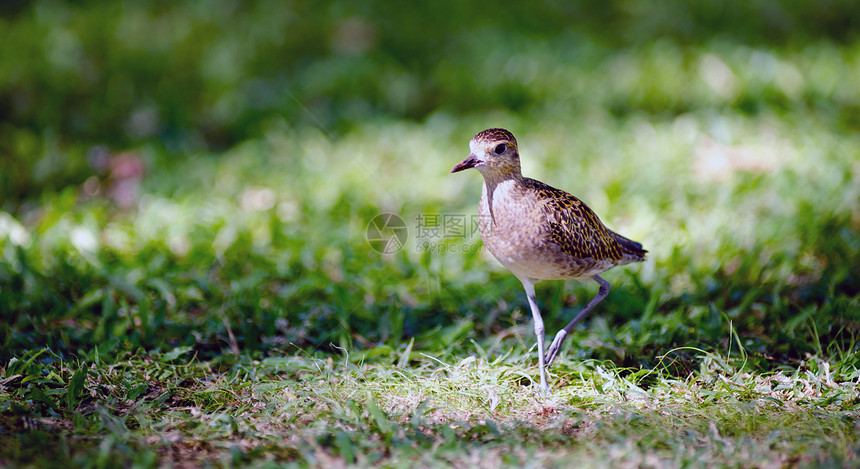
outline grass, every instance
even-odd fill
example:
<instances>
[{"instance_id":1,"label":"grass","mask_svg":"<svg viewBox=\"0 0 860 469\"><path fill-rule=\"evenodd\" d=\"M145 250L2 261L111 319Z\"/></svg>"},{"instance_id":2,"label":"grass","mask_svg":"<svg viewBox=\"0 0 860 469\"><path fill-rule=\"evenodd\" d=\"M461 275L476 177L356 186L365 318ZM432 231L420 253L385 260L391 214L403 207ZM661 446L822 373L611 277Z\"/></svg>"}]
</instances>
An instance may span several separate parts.
<instances>
[{"instance_id":1,"label":"grass","mask_svg":"<svg viewBox=\"0 0 860 469\"><path fill-rule=\"evenodd\" d=\"M728 113L715 117L706 113L678 117L610 119L599 126L578 125L520 132L527 173L578 193L616 229L644 242L652 257L644 265L608 273L614 289L590 321L574 332L563 358L552 370L553 395L547 399L534 394L536 368L528 310L518 282L482 252L419 251L413 225L415 213L473 214L479 185L477 175L445 175L463 152L467 123L442 118L422 124L376 123L336 141L317 131L275 126L267 136L218 155L199 155L144 178L135 209L120 209L107 193L111 180L100 180L96 195L77 187L43 199L38 210L17 219L5 214L2 273L3 334L0 404L3 464L47 466L70 460L83 467L177 465L420 466L654 466L852 466L857 459L858 349L857 237L856 160L842 149L856 149L856 137L830 138L827 127L809 118L773 120ZM697 152L723 149L726 159L742 145L766 147L763 137L788 150L767 169L730 167L725 174L695 171ZM593 285L544 281L537 289L550 331L562 326L594 293ZM382 210L401 214L414 230L406 248L393 255L379 256L364 239L368 221ZM710 141L713 128L727 129L733 137L724 145ZM476 244L477 238L470 236L440 241L447 246ZM407 177L422 167L429 178L419 182ZM570 159L570 155L598 155L602 158ZM140 159L159 158L142 148Z\"/></svg>"},{"instance_id":2,"label":"grass","mask_svg":"<svg viewBox=\"0 0 860 469\"><path fill-rule=\"evenodd\" d=\"M186 353L171 361L165 356L129 355L110 365L73 365L57 361L5 380L4 385L37 382L55 390L67 389L53 417L4 419L3 427L10 429L6 456L44 466L69 461L94 466L169 464L180 466L201 464L266 466L273 464L340 466L345 464L399 466L565 466L574 462L592 467L688 466L709 465L772 467L825 464L846 465L857 456L858 372L831 368L824 360L810 358L795 368L762 375L740 371L740 364L715 354L702 354L700 370L686 378L677 378L663 368L649 371L622 369L609 362L563 360L555 369L556 389L551 397L536 396L530 354L490 354L476 344L476 352L464 358L412 352L405 367L402 353L393 353L370 365L346 356L321 360L299 353L254 360L242 356L221 371L212 363L199 362ZM32 405L50 407L53 400L47 398ZM35 409L13 408L17 414L28 415ZM57 449L45 454L44 444Z\"/></svg>"},{"instance_id":3,"label":"grass","mask_svg":"<svg viewBox=\"0 0 860 469\"><path fill-rule=\"evenodd\" d=\"M562 34L550 39L484 27L450 49L450 60L423 63L418 78L397 75L397 60L370 56L397 86L373 111L339 82L356 58L333 56L302 62L307 76L330 75L323 90L304 89L275 111L219 96L237 88L186 76L177 82L204 95L196 105L171 114L174 83L152 91L162 125L146 136L117 115L120 105L80 111L122 135L111 141L97 126L66 129L52 112L0 126L13 165L0 178L0 466L34 467L74 464L83 467L311 466L606 467L850 467L858 465L860 385L860 144L856 77L860 47L849 37L777 45L722 36L685 43L673 37L613 44ZM477 208L481 180L475 172L449 175L474 133L490 126L509 127L519 139L525 174L570 191L588 203L610 227L645 244L650 260L606 273L613 291L588 320L574 331L550 376L552 396L535 395L536 357L528 307L520 283L485 252L475 232L420 231L436 216L469 221ZM562 327L596 292L592 284L541 282L536 291L550 334ZM368 224L380 212L402 216L410 234L402 250L383 256L367 241ZM59 21L68 5L57 2L8 20L15 35ZM77 30L99 18L83 15L56 34L79 35L82 58L94 38ZM104 66L135 72L122 67L122 46L112 42ZM219 114L201 136L196 119L214 106ZM197 30L192 10L189 38L205 43L209 29ZM400 101L403 95L423 95L418 105ZM24 70L66 83L48 70ZM183 41L175 61L195 49ZM361 83L382 87L372 72ZM38 105L14 112L40 114Z\"/></svg>"}]
</instances>

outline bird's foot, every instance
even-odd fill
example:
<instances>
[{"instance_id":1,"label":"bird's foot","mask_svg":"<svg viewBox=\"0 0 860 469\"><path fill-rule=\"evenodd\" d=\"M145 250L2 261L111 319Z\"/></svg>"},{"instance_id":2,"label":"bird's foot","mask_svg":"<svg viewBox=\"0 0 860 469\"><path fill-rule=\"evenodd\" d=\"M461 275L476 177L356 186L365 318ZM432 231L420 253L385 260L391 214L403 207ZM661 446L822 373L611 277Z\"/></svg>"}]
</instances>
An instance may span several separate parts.
<instances>
[{"instance_id":1,"label":"bird's foot","mask_svg":"<svg viewBox=\"0 0 860 469\"><path fill-rule=\"evenodd\" d=\"M560 351L562 345L567 335L566 331L562 329L556 335L553 341L547 349L545 356L545 361L547 367L552 364Z\"/></svg>"}]
</instances>

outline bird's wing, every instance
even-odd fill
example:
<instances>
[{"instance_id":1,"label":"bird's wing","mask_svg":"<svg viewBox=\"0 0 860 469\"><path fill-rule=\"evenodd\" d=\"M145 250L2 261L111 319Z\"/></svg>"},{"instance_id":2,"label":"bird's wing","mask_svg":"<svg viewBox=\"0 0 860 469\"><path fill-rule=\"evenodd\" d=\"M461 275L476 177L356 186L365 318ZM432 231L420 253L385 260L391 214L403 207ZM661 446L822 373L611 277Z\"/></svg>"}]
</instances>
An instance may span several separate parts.
<instances>
[{"instance_id":1,"label":"bird's wing","mask_svg":"<svg viewBox=\"0 0 860 469\"><path fill-rule=\"evenodd\" d=\"M551 240L560 246L562 251L577 259L612 260L620 260L623 256L622 247L618 241L612 236L613 232L606 228L593 211L579 199L564 191L557 189L535 180L527 179L527 186L538 193L540 199L544 201L541 209L546 218L549 229L548 234Z\"/></svg>"}]
</instances>

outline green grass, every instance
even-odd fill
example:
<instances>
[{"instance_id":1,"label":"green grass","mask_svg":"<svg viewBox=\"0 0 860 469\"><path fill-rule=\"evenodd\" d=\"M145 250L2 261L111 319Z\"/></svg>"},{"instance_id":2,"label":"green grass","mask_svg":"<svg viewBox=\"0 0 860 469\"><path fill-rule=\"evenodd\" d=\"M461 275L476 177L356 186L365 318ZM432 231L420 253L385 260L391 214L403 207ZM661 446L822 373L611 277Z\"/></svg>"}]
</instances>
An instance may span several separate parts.
<instances>
[{"instance_id":1,"label":"green grass","mask_svg":"<svg viewBox=\"0 0 860 469\"><path fill-rule=\"evenodd\" d=\"M167 356L139 355L122 357L113 364L73 364L58 362L29 368L10 366L11 371L24 371L3 384L13 387L12 401L28 387L33 404L25 408L15 402L2 421L8 434L5 458L49 466L66 461L95 466L169 464L267 465L274 464L424 466L514 466L559 467L575 463L592 467L695 466L847 465L857 457L858 370L831 369L825 360L810 358L795 369L758 374L739 371L740 364L715 354L699 354L702 366L687 378L675 378L662 367L649 371L617 368L613 363L562 360L552 373L557 389L550 398L534 394L532 356L518 352L496 355L478 348L463 360L446 353L442 358L413 351L408 362L398 352L379 357L372 365L344 356L320 360L290 353L258 360L243 358L215 364L196 361L189 356L170 361ZM46 387L57 399L34 397L35 386ZM23 417L56 406L53 416Z\"/></svg>"},{"instance_id":2,"label":"green grass","mask_svg":"<svg viewBox=\"0 0 860 469\"><path fill-rule=\"evenodd\" d=\"M474 213L480 176L446 172L464 153L468 122L447 118L419 124L375 123L333 142L317 131L274 127L265 139L251 141L223 154L196 156L146 177L136 210L121 210L99 195L89 198L74 187L42 201L40 210L22 223L5 214L7 235L2 247L3 360L1 402L4 463L44 466L71 459L78 465L101 467L168 464L263 465L339 465L567 466L573 462L595 466L852 466L858 455L858 331L856 157L856 137L832 138L825 126L801 117L773 121L726 112L669 118L634 117L519 132L527 173L576 192L618 230L644 242L651 255L647 263L607 274L614 289L589 322L575 331L560 362L551 369L552 397L535 395L536 361L528 308L518 282L484 253L417 252L413 217L420 213ZM784 149L775 167L697 174L693 165L700 145L763 145L762 138L775 139ZM550 331L562 326L594 293L593 285L544 281L537 289ZM414 231L405 249L387 257L374 252L364 238L366 224L379 211L399 212ZM716 122L733 135L729 144L708 142ZM472 245L475 236L447 240L449 245ZM428 176L421 182L408 177L419 169Z\"/></svg>"},{"instance_id":3,"label":"green grass","mask_svg":"<svg viewBox=\"0 0 860 469\"><path fill-rule=\"evenodd\" d=\"M665 37L646 33L657 25L639 21L620 38L601 37L578 22L571 33L548 19L546 38L533 25L509 31L487 23L460 36L429 28L425 43L387 23L361 69L357 57L317 51L307 57L289 56L294 42L265 44L286 12L237 13L237 25L179 2L187 14L123 11L128 35L99 49L99 35L116 21L86 8L70 17L67 3L55 2L25 8L0 24L0 33L20 38L15 54L63 43L50 34L79 37L80 55L36 55L32 62L0 57L0 69L27 66L0 83L0 93L16 106L0 128L4 163L0 184L0 466L42 467L72 464L84 467L228 466L683 467L852 467L858 465L860 388L860 135L858 131L860 46L851 36L813 34L825 21L807 23L802 39L779 41L780 22L762 34L748 24L716 38L685 35L682 21ZM449 169L466 156L471 135L492 125L510 128L519 140L525 173L583 198L610 227L645 244L649 260L608 272L611 294L573 334L550 372L551 397L536 395L537 363L529 309L520 283L482 249L477 233L422 237L417 225L436 215L469 218L477 212L481 176L474 172L451 175ZM536 285L550 337L595 294L597 286L570 281ZM410 235L402 251L381 256L365 238L370 219L385 211L403 217ZM286 56L282 70L252 59L235 70L201 63L240 54L256 40L260 53ZM322 44L345 14L333 7L290 39ZM86 97L110 76L122 97L125 81L148 98L97 102ZM281 83L293 97L262 102L236 83ZM91 66L104 75L67 87L62 65ZM152 21L178 34L187 19L187 34L137 46ZM159 123L150 135L134 133L140 106L156 108ZM57 109L25 98L38 81ZM249 20L262 36L230 48ZM691 22L710 17L706 3L688 2ZM176 80L151 89L150 67ZM419 61L436 43L447 60ZM803 16L803 5L783 10L782 21ZM199 48L226 53L188 58Z\"/></svg>"}]
</instances>

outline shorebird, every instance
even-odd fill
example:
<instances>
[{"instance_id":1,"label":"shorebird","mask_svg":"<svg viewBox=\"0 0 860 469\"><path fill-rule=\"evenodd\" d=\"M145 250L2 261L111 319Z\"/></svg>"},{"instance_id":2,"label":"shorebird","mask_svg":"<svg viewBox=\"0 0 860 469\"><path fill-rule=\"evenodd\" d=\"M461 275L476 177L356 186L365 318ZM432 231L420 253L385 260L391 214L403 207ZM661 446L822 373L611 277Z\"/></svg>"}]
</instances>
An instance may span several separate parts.
<instances>
[{"instance_id":1,"label":"shorebird","mask_svg":"<svg viewBox=\"0 0 860 469\"><path fill-rule=\"evenodd\" d=\"M484 244L498 261L508 269L521 281L526 292L533 318L538 347L541 391L546 395L549 391L545 370L556 358L564 341L575 325L609 294L610 284L599 275L615 266L644 260L646 252L641 245L608 229L591 209L573 195L533 179L522 177L517 142L511 133L505 129L493 128L477 133L470 142L470 155L452 169L451 174L474 167L483 175L484 183L479 208L479 228ZM535 298L534 283L541 280L591 278L599 284L599 292L555 337L548 349L544 348L544 323Z\"/></svg>"}]
</instances>

